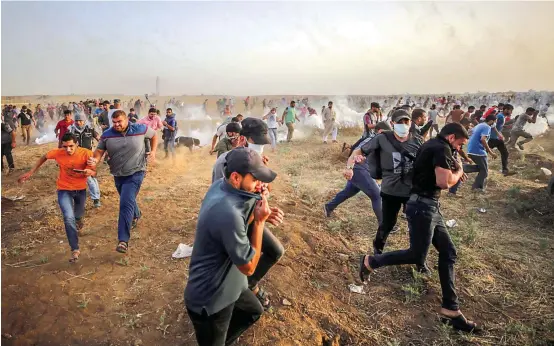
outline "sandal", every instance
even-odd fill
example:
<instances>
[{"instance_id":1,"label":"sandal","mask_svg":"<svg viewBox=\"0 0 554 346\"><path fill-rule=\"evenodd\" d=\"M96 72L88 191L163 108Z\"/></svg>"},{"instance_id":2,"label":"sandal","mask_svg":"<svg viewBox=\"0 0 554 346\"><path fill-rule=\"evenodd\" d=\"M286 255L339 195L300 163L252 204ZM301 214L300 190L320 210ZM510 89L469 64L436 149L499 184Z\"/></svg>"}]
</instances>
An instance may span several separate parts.
<instances>
[{"instance_id":1,"label":"sandal","mask_svg":"<svg viewBox=\"0 0 554 346\"><path fill-rule=\"evenodd\" d=\"M476 323L467 320L463 314L461 314L456 317L450 317L442 315L440 317L441 322L447 325L452 326L455 330L462 331L470 333L478 334L478 333L482 332L482 328L478 327Z\"/></svg>"},{"instance_id":2,"label":"sandal","mask_svg":"<svg viewBox=\"0 0 554 346\"><path fill-rule=\"evenodd\" d=\"M365 259L365 255L362 255L360 258L360 263L359 276L361 281L364 282L368 279L369 275L372 273L373 269L368 269L365 265L364 261Z\"/></svg>"},{"instance_id":3,"label":"sandal","mask_svg":"<svg viewBox=\"0 0 554 346\"><path fill-rule=\"evenodd\" d=\"M72 255L70 259L69 260L70 263L74 263L77 262L80 255L80 250L73 250L72 253Z\"/></svg>"},{"instance_id":4,"label":"sandal","mask_svg":"<svg viewBox=\"0 0 554 346\"><path fill-rule=\"evenodd\" d=\"M140 214L139 217L133 219L132 224L132 225L131 229L135 229L137 226L138 222L142 216L142 214Z\"/></svg>"},{"instance_id":5,"label":"sandal","mask_svg":"<svg viewBox=\"0 0 554 346\"><path fill-rule=\"evenodd\" d=\"M120 241L116 248L116 251L120 253L127 253L128 249L128 243L126 242Z\"/></svg>"},{"instance_id":6,"label":"sandal","mask_svg":"<svg viewBox=\"0 0 554 346\"><path fill-rule=\"evenodd\" d=\"M271 306L269 298L269 294L256 285L255 287L251 289L254 293L257 287L257 291L255 294L264 309L265 310L269 309L270 305Z\"/></svg>"}]
</instances>

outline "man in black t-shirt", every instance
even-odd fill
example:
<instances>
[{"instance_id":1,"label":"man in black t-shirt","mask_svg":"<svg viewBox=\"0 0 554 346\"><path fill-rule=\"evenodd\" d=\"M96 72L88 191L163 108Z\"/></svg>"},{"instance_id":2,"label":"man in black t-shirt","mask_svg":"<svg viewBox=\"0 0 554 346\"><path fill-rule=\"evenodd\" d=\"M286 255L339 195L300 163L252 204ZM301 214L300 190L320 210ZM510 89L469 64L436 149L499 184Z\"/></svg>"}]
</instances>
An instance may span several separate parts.
<instances>
[{"instance_id":1,"label":"man in black t-shirt","mask_svg":"<svg viewBox=\"0 0 554 346\"><path fill-rule=\"evenodd\" d=\"M30 140L32 129L31 127L33 123L36 127L36 122L32 114L28 112L27 106L23 106L21 110L21 112L18 116L19 121L20 120L22 136L24 143L25 141L28 146L30 144Z\"/></svg>"},{"instance_id":2,"label":"man in black t-shirt","mask_svg":"<svg viewBox=\"0 0 554 346\"><path fill-rule=\"evenodd\" d=\"M424 263L431 243L435 246L439 253L438 260L439 276L442 290L442 306L440 312L442 322L452 325L455 329L468 332L476 332L480 330L475 323L467 320L459 310L458 299L454 286L454 265L457 256L455 247L446 228L440 210L439 200L442 189L447 189L455 184L461 179L465 178L461 161L453 159L453 151L459 150L468 140L468 133L458 122L445 125L437 137L428 141L421 147L414 164L412 192L407 204L406 213L408 221L410 236L410 249L394 251L372 256L361 256L360 265L360 278L363 282L373 270L383 266Z\"/></svg>"}]
</instances>

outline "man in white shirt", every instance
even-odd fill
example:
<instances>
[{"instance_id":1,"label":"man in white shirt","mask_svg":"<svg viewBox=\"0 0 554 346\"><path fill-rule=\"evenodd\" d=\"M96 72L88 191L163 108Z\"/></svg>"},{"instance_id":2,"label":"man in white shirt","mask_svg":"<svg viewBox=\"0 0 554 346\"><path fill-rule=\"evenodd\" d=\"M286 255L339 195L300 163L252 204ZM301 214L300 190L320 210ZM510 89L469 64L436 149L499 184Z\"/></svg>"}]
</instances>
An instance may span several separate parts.
<instances>
[{"instance_id":1,"label":"man in white shirt","mask_svg":"<svg viewBox=\"0 0 554 346\"><path fill-rule=\"evenodd\" d=\"M333 143L337 143L336 139L338 130L336 123L336 113L333 107L333 101L328 101L328 107L324 109L322 114L323 118L324 126L323 141L326 145L329 134L332 134Z\"/></svg>"}]
</instances>

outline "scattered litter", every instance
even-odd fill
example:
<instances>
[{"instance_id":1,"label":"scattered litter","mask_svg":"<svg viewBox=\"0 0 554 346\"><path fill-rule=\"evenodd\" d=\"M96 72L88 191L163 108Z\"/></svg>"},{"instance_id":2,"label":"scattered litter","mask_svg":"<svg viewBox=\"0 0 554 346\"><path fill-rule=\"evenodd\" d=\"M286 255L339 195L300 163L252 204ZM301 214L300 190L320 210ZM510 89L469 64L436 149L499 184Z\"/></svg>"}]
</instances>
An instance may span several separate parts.
<instances>
[{"instance_id":1,"label":"scattered litter","mask_svg":"<svg viewBox=\"0 0 554 346\"><path fill-rule=\"evenodd\" d=\"M542 167L541 170L541 178L546 180L550 179L551 176L552 178L552 171L546 168Z\"/></svg>"},{"instance_id":2,"label":"scattered litter","mask_svg":"<svg viewBox=\"0 0 554 346\"><path fill-rule=\"evenodd\" d=\"M447 221L446 222L446 226L450 228L454 228L454 227L458 226L458 224L456 220L452 219Z\"/></svg>"},{"instance_id":3,"label":"scattered litter","mask_svg":"<svg viewBox=\"0 0 554 346\"><path fill-rule=\"evenodd\" d=\"M61 240L60 239L59 244L63 244L63 240Z\"/></svg>"},{"instance_id":4,"label":"scattered litter","mask_svg":"<svg viewBox=\"0 0 554 346\"><path fill-rule=\"evenodd\" d=\"M177 249L176 250L172 255L173 258L184 258L189 257L193 254L192 253L193 248L185 244L181 244L183 243L179 244Z\"/></svg>"},{"instance_id":5,"label":"scattered litter","mask_svg":"<svg viewBox=\"0 0 554 346\"><path fill-rule=\"evenodd\" d=\"M348 289L349 287L350 292L355 293L361 294L365 294L364 290L362 285L359 286L354 284L349 284Z\"/></svg>"},{"instance_id":6,"label":"scattered litter","mask_svg":"<svg viewBox=\"0 0 554 346\"><path fill-rule=\"evenodd\" d=\"M478 210L477 208L478 212L482 213L486 213L488 211L484 208L478 208Z\"/></svg>"},{"instance_id":7,"label":"scattered litter","mask_svg":"<svg viewBox=\"0 0 554 346\"><path fill-rule=\"evenodd\" d=\"M525 166L518 166L514 165L514 168L521 169L523 169L527 167Z\"/></svg>"},{"instance_id":8,"label":"scattered litter","mask_svg":"<svg viewBox=\"0 0 554 346\"><path fill-rule=\"evenodd\" d=\"M290 301L285 298L285 299L282 300L282 304L285 306L291 306L292 304Z\"/></svg>"}]
</instances>

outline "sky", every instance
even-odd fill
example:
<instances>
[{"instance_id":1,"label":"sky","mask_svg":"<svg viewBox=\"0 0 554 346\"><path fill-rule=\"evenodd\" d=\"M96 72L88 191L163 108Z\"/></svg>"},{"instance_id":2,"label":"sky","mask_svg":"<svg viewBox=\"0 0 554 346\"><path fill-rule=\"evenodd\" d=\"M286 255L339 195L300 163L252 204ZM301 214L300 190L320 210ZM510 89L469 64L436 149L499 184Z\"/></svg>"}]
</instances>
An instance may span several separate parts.
<instances>
[{"instance_id":1,"label":"sky","mask_svg":"<svg viewBox=\"0 0 554 346\"><path fill-rule=\"evenodd\" d=\"M165 95L311 95L435 93L452 92L554 90L554 2L252 2L23 2L1 1L1 95L127 94L136 95L155 92L156 77L160 77L160 94Z\"/></svg>"}]
</instances>

